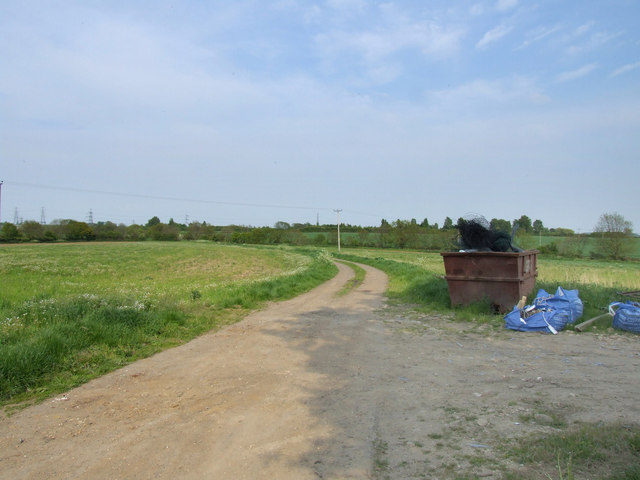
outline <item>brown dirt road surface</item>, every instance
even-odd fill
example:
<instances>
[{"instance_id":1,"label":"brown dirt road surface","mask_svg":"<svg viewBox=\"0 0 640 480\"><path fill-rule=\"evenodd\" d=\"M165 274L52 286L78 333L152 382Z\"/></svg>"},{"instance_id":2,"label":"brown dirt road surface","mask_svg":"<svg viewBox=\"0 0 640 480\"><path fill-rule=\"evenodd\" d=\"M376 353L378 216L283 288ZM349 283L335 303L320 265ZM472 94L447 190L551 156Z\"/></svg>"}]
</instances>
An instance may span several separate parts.
<instances>
[{"instance_id":1,"label":"brown dirt road surface","mask_svg":"<svg viewBox=\"0 0 640 480\"><path fill-rule=\"evenodd\" d=\"M450 321L446 318L419 314L405 306L385 305L386 276L367 265L365 282L345 295L337 295L354 273L341 264L338 276L308 293L252 314L242 322L128 366L43 403L0 418L0 479L290 479L453 478L462 472L480 478L500 478L502 468L518 468L497 448L504 439L554 431L556 422L593 421L640 423L637 338L627 336L562 333L558 336L519 333Z\"/></svg>"}]
</instances>

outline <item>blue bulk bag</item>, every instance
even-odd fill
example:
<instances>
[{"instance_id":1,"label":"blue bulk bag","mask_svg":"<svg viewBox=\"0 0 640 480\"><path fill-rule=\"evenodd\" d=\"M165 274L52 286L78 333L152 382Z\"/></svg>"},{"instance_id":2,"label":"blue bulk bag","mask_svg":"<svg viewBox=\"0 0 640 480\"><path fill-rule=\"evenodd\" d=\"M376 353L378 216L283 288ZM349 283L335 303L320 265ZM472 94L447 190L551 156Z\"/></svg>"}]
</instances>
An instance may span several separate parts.
<instances>
[{"instance_id":1,"label":"blue bulk bag","mask_svg":"<svg viewBox=\"0 0 640 480\"><path fill-rule=\"evenodd\" d=\"M549 332L556 334L565 327L569 320L570 312L566 309L537 309L534 305L533 309L530 307L521 311L516 307L504 317L505 321L505 328L519 331L532 332ZM525 318L524 314L528 310L533 310L536 312Z\"/></svg>"},{"instance_id":2,"label":"blue bulk bag","mask_svg":"<svg viewBox=\"0 0 640 480\"><path fill-rule=\"evenodd\" d=\"M624 303L620 302L614 302L609 305L609 311L613 316L613 327L619 329L636 333L640 333L640 303L628 301Z\"/></svg>"},{"instance_id":3,"label":"blue bulk bag","mask_svg":"<svg viewBox=\"0 0 640 480\"><path fill-rule=\"evenodd\" d=\"M554 310L568 310L569 314L567 323L573 323L583 315L583 304L579 296L578 290L566 290L559 286L554 296L541 289L532 303L538 308L542 308Z\"/></svg>"}]
</instances>

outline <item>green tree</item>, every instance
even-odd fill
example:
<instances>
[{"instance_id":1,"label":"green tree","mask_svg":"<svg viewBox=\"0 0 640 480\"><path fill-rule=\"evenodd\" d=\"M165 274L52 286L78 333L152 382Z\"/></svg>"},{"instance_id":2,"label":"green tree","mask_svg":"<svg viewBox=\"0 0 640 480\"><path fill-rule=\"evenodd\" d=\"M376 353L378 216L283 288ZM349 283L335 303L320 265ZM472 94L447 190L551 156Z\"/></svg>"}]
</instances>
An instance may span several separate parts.
<instances>
[{"instance_id":1,"label":"green tree","mask_svg":"<svg viewBox=\"0 0 640 480\"><path fill-rule=\"evenodd\" d=\"M597 234L598 232L597 252L606 257L614 259L623 259L629 255L633 247L631 241L632 227L632 223L624 218L623 216L617 213L603 213L600 217L594 229Z\"/></svg>"},{"instance_id":2,"label":"green tree","mask_svg":"<svg viewBox=\"0 0 640 480\"><path fill-rule=\"evenodd\" d=\"M18 229L15 225L11 223L6 222L2 224L2 228L0 231L0 238L5 241L16 241L19 237L19 233Z\"/></svg>"},{"instance_id":3,"label":"green tree","mask_svg":"<svg viewBox=\"0 0 640 480\"><path fill-rule=\"evenodd\" d=\"M31 220L23 222L20 226L19 229L23 237L30 241L37 240L44 240L44 229L43 225L38 222Z\"/></svg>"},{"instance_id":4,"label":"green tree","mask_svg":"<svg viewBox=\"0 0 640 480\"><path fill-rule=\"evenodd\" d=\"M429 223L427 218L424 218L424 219L420 225L421 227L429 229Z\"/></svg>"},{"instance_id":5,"label":"green tree","mask_svg":"<svg viewBox=\"0 0 640 480\"><path fill-rule=\"evenodd\" d=\"M160 219L156 216L155 216L148 220L146 227L148 228L152 227L161 223Z\"/></svg>"},{"instance_id":6,"label":"green tree","mask_svg":"<svg viewBox=\"0 0 640 480\"><path fill-rule=\"evenodd\" d=\"M125 239L133 241L140 241L145 239L145 229L141 225L133 224L125 228Z\"/></svg>"},{"instance_id":7,"label":"green tree","mask_svg":"<svg viewBox=\"0 0 640 480\"><path fill-rule=\"evenodd\" d=\"M175 241L179 240L179 235L180 233L178 228L175 224L171 225L160 223L153 226L149 229L149 235L153 240L164 241Z\"/></svg>"},{"instance_id":8,"label":"green tree","mask_svg":"<svg viewBox=\"0 0 640 480\"><path fill-rule=\"evenodd\" d=\"M283 230L287 230L291 228L290 224L286 222L283 221L279 221L275 223L274 228L276 229Z\"/></svg>"},{"instance_id":9,"label":"green tree","mask_svg":"<svg viewBox=\"0 0 640 480\"><path fill-rule=\"evenodd\" d=\"M450 217L447 216L444 221L442 228L442 230L448 230L454 228L453 221Z\"/></svg>"},{"instance_id":10,"label":"green tree","mask_svg":"<svg viewBox=\"0 0 640 480\"><path fill-rule=\"evenodd\" d=\"M491 230L496 231L506 232L510 234L512 229L512 226L510 221L503 219L499 219L493 218L490 222L490 226Z\"/></svg>"},{"instance_id":11,"label":"green tree","mask_svg":"<svg viewBox=\"0 0 640 480\"><path fill-rule=\"evenodd\" d=\"M108 241L123 240L125 236L126 228L123 224L119 226L114 223L110 221L104 222L99 222L93 226L93 229L96 239Z\"/></svg>"},{"instance_id":12,"label":"green tree","mask_svg":"<svg viewBox=\"0 0 640 480\"><path fill-rule=\"evenodd\" d=\"M540 220L538 219L533 222L533 232L537 234L543 233L545 229L544 230L543 222Z\"/></svg>"},{"instance_id":13,"label":"green tree","mask_svg":"<svg viewBox=\"0 0 640 480\"><path fill-rule=\"evenodd\" d=\"M526 233L532 233L533 229L531 220L528 216L524 215L523 215L515 222L518 224L518 228L522 231Z\"/></svg>"},{"instance_id":14,"label":"green tree","mask_svg":"<svg viewBox=\"0 0 640 480\"><path fill-rule=\"evenodd\" d=\"M87 240L93 240L95 237L94 233L92 229L88 224L84 222L80 222L73 220L65 220L61 223L63 234L65 239L70 241Z\"/></svg>"}]
</instances>

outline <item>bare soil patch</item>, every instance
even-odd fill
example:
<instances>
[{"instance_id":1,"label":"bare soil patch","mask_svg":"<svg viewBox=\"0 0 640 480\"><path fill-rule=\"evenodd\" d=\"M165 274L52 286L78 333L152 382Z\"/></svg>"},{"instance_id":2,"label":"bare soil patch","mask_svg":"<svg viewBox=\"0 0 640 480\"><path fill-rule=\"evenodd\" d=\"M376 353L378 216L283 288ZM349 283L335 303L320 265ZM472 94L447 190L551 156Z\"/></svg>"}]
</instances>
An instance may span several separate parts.
<instances>
[{"instance_id":1,"label":"bare soil patch","mask_svg":"<svg viewBox=\"0 0 640 480\"><path fill-rule=\"evenodd\" d=\"M640 423L637 337L563 333L557 336L519 333L451 321L445 317L421 315L403 306L385 305L386 275L363 264L367 273L363 283L345 295L336 295L353 276L352 270L340 263L337 277L299 298L271 305L228 328L138 362L43 403L0 419L0 478L186 479L451 478L462 472L482 478L500 478L503 468L521 468L505 459L500 447L505 438L523 438L534 432L550 433L578 421Z\"/></svg>"}]
</instances>

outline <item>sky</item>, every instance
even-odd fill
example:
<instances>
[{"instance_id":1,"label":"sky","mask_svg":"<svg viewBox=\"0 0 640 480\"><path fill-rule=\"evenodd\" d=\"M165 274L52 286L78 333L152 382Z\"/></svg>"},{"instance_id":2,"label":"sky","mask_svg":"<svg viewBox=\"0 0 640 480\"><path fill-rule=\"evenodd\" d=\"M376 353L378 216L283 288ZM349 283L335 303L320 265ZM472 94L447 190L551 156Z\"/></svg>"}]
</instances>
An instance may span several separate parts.
<instances>
[{"instance_id":1,"label":"sky","mask_svg":"<svg viewBox=\"0 0 640 480\"><path fill-rule=\"evenodd\" d=\"M0 168L2 221L71 219L145 224L153 215L167 221L272 226L277 222L335 224L339 213L341 223L377 226L383 219L427 219L430 224L474 214L510 220L525 215L549 227L591 232L602 213L620 213L640 233L640 0L492 0L452 1L276 0L192 1L0 0Z\"/></svg>"}]
</instances>

